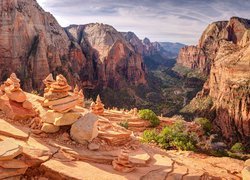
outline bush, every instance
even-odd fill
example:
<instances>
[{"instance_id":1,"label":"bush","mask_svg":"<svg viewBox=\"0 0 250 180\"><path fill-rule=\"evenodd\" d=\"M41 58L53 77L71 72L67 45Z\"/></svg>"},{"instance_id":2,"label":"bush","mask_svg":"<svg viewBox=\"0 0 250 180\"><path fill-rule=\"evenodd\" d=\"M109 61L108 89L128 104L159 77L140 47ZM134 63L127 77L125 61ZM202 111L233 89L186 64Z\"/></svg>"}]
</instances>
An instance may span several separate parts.
<instances>
[{"instance_id":1,"label":"bush","mask_svg":"<svg viewBox=\"0 0 250 180\"><path fill-rule=\"evenodd\" d=\"M128 129L129 126L128 121L123 121L125 122L121 122L118 124L126 129Z\"/></svg>"},{"instance_id":2,"label":"bush","mask_svg":"<svg viewBox=\"0 0 250 180\"><path fill-rule=\"evenodd\" d=\"M151 110L149 109L143 109L145 110L140 110L138 114L139 114L139 117L145 120L151 121L150 122L152 127L155 127L159 125L160 121L156 114Z\"/></svg>"},{"instance_id":3,"label":"bush","mask_svg":"<svg viewBox=\"0 0 250 180\"><path fill-rule=\"evenodd\" d=\"M148 142L146 143L155 142L157 141L157 134L155 130L156 129L152 130L145 130L143 133L142 139L143 137L143 142Z\"/></svg>"},{"instance_id":4,"label":"bush","mask_svg":"<svg viewBox=\"0 0 250 180\"><path fill-rule=\"evenodd\" d=\"M241 143L236 143L231 147L231 151L237 153L241 153L245 151L245 148L243 144Z\"/></svg>"},{"instance_id":5,"label":"bush","mask_svg":"<svg viewBox=\"0 0 250 180\"><path fill-rule=\"evenodd\" d=\"M195 150L196 141L195 140L194 134L190 133L188 133L185 129L185 127L183 121L177 121L176 123L171 126L168 126L163 129L157 136L157 132L156 134L155 130L148 130L144 131L143 136L143 141L146 142L155 142L163 148L166 149L170 149L189 150Z\"/></svg>"},{"instance_id":6,"label":"bush","mask_svg":"<svg viewBox=\"0 0 250 180\"><path fill-rule=\"evenodd\" d=\"M211 130L212 128L212 125L210 121L208 119L204 118L197 118L194 120L197 124L201 125L202 128L207 135Z\"/></svg>"}]
</instances>

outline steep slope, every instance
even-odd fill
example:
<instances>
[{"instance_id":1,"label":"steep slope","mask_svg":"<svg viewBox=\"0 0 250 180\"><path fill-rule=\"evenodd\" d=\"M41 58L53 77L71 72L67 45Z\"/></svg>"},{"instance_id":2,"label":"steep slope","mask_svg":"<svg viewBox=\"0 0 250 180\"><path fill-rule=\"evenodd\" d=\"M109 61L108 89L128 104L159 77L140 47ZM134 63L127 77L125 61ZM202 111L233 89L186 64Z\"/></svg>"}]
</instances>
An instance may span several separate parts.
<instances>
[{"instance_id":1,"label":"steep slope","mask_svg":"<svg viewBox=\"0 0 250 180\"><path fill-rule=\"evenodd\" d=\"M114 28L108 25L101 24L95 23L97 24L91 24L76 26L78 25L71 25L65 29L71 41L78 44L81 48L87 59L86 67L85 69L93 68L92 74L87 71L81 73L80 78L84 80L91 80L98 85L106 87L118 88L124 86L126 82L128 82L135 85L144 84L146 83L145 76L145 66L141 54L135 51L133 47L125 40L121 33L117 32ZM92 77L89 77L90 73Z\"/></svg>"},{"instance_id":2,"label":"steep slope","mask_svg":"<svg viewBox=\"0 0 250 180\"><path fill-rule=\"evenodd\" d=\"M197 46L187 46L181 49L177 59L177 63L190 68L194 69L198 69L202 72L208 75L210 71L210 67L215 58L220 47L220 41L223 40L230 41L235 44L242 46L245 46L246 42L249 38L250 34L249 33L250 22L249 20L236 17L232 17L229 21L222 21L211 23L206 29L203 33L201 37Z\"/></svg>"},{"instance_id":3,"label":"steep slope","mask_svg":"<svg viewBox=\"0 0 250 180\"><path fill-rule=\"evenodd\" d=\"M1 2L0 39L0 56L1 62L0 73L2 82L12 72L17 72L18 76L23 80L25 89L40 88L42 79L51 72L55 71L57 67L62 65L61 59L67 58L69 41L66 34L51 14L42 10L35 0L2 0Z\"/></svg>"},{"instance_id":4,"label":"steep slope","mask_svg":"<svg viewBox=\"0 0 250 180\"><path fill-rule=\"evenodd\" d=\"M159 42L160 44L165 50L177 55L179 54L179 50L185 46L185 44L179 43L165 42Z\"/></svg>"},{"instance_id":5,"label":"steep slope","mask_svg":"<svg viewBox=\"0 0 250 180\"><path fill-rule=\"evenodd\" d=\"M202 109L204 110L203 115L209 115L207 111L213 112L215 116L210 116L214 123L220 130L223 136L232 141L241 140L246 140L250 138L250 57L250 43L249 38L250 24L249 20L233 17L227 22L214 23L205 30L201 38L198 46L194 47L186 47L181 50L178 61L184 65L189 64L191 68L200 68L202 71L209 70L209 79L205 84L202 91L198 93L196 98L184 109L184 112L195 112L201 114ZM208 109L204 109L205 103L209 99L212 101L213 107L207 106ZM184 62L185 55L183 54L184 50L188 50L185 52L189 55ZM197 53L201 47L203 52L202 56ZM195 52L194 54L193 51L188 51L193 48ZM200 61L202 59L205 61Z\"/></svg>"},{"instance_id":6,"label":"steep slope","mask_svg":"<svg viewBox=\"0 0 250 180\"><path fill-rule=\"evenodd\" d=\"M98 86L111 87L120 87L125 84L130 84L137 85L146 83L145 76L145 68L140 54L134 51L133 47L112 27L104 25L92 24L84 26L73 26L69 27L67 32L61 27L53 16L49 13L44 11L35 0L2 0L0 6L1 10L0 31L0 71L1 81L5 80L11 72L16 72L18 76L23 82L23 88L30 91L33 89L38 90L42 90L42 80L50 73L56 74L61 73L68 79L71 85L78 84L82 87L89 87L94 88ZM78 34L73 34L75 29L79 29Z\"/></svg>"}]
</instances>

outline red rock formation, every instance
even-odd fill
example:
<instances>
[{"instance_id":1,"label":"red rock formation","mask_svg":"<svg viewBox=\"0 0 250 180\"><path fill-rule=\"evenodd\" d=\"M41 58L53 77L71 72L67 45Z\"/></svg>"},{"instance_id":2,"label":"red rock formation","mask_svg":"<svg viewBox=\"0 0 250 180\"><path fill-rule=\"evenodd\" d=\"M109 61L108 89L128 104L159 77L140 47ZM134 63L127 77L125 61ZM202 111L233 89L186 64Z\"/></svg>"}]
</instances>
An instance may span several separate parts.
<instances>
[{"instance_id":1,"label":"red rock formation","mask_svg":"<svg viewBox=\"0 0 250 180\"><path fill-rule=\"evenodd\" d=\"M249 60L250 52L250 43L249 38L250 22L249 20L232 17L229 22L221 22L213 23L206 29L201 38L198 46L192 46L183 48L179 55L178 62L185 66L195 69L201 69L203 72L210 69L209 79L204 86L202 91L197 96L197 98L211 96L213 103L213 109L216 113L214 121L215 126L219 127L224 137L233 141L250 138L250 58ZM198 54L202 52L202 55Z\"/></svg>"},{"instance_id":2,"label":"red rock formation","mask_svg":"<svg viewBox=\"0 0 250 180\"><path fill-rule=\"evenodd\" d=\"M121 82L135 84L146 83L145 76L145 68L141 57L123 37L120 33L110 26L94 24L83 26L72 26L67 28L67 32L61 27L53 16L49 13L44 11L35 0L2 0L0 3L0 11L1 15L0 26L0 75L3 82L12 72L16 72L22 81L24 90L30 90L35 89L42 90L42 81L49 73L58 74L62 74L67 78L71 85L78 83L81 87L85 85L95 86L100 85L121 87ZM83 32L85 35L83 38Z\"/></svg>"},{"instance_id":3,"label":"red rock formation","mask_svg":"<svg viewBox=\"0 0 250 180\"><path fill-rule=\"evenodd\" d=\"M80 77L87 85L89 80L94 83L93 84L118 88L129 82L136 85L146 83L145 76L145 67L141 56L122 35L122 34L118 32L112 27L108 25L101 24L95 23L97 24L79 25L81 26L74 25L67 27L66 31L71 41L80 45L87 59L85 66L86 71L80 73Z\"/></svg>"},{"instance_id":4,"label":"red rock formation","mask_svg":"<svg viewBox=\"0 0 250 180\"><path fill-rule=\"evenodd\" d=\"M232 17L229 21L223 21L215 22L209 25L203 33L201 37L197 46L188 46L181 49L176 62L182 65L193 69L197 69L204 73L208 75L210 71L211 64L216 57L220 47L220 42L223 40L231 41L233 43L242 46L242 47L246 45L248 40L250 36L249 29L250 25L250 21L248 20L236 17Z\"/></svg>"}]
</instances>

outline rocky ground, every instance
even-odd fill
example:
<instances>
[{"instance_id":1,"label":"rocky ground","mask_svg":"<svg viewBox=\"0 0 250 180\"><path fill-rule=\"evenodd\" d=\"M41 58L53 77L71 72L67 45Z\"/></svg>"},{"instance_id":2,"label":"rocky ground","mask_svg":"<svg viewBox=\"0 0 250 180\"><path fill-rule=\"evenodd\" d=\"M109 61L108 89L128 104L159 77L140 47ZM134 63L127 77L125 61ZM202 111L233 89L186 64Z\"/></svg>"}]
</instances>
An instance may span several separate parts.
<instances>
[{"instance_id":1,"label":"rocky ground","mask_svg":"<svg viewBox=\"0 0 250 180\"><path fill-rule=\"evenodd\" d=\"M211 157L206 155L183 151L165 151L151 145L140 144L137 134L148 123L125 112L116 110L106 110L103 116L99 116L99 131L102 136L111 138L109 142L122 138L125 132L131 132L131 140L123 140L126 142L115 144L110 143L104 138L99 136L89 144L83 145L71 140L68 126L61 127L60 131L54 134L48 134L29 128L29 121L14 121L7 118L1 112L0 129L0 179L6 178L13 179L193 179L241 179L241 172L244 166L244 162L239 160L228 158ZM124 173L114 170L111 162L118 157L124 148L129 150L130 162L135 165L135 170L129 173ZM121 127L112 130L103 124L109 120L110 124L116 127L117 123L125 119L128 121L134 132ZM39 101L40 97L33 95L28 95L28 99L34 104L36 108L41 109ZM170 123L167 118L161 118L163 124Z\"/></svg>"}]
</instances>

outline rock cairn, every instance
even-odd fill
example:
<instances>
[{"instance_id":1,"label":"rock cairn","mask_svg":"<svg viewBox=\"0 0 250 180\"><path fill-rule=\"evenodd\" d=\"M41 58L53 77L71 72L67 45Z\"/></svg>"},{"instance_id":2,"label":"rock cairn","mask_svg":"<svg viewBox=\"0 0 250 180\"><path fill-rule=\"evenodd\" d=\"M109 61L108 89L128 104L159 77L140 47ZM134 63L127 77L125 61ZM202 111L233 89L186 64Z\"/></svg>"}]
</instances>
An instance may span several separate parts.
<instances>
[{"instance_id":1,"label":"rock cairn","mask_svg":"<svg viewBox=\"0 0 250 180\"><path fill-rule=\"evenodd\" d=\"M17 120L22 119L20 120L25 120L36 116L36 111L35 111L31 102L27 100L27 96L26 95L23 91L20 86L20 81L17 77L15 73L12 73L10 76L4 83L1 87L0 109L2 109L6 114L9 118Z\"/></svg>"},{"instance_id":2,"label":"rock cairn","mask_svg":"<svg viewBox=\"0 0 250 180\"><path fill-rule=\"evenodd\" d=\"M72 90L71 89L71 88L68 84L66 78L62 75L60 75L56 76L56 80L54 80L52 74L49 75L49 76L45 78L44 82L45 86L44 95L43 107L48 108L48 110L44 116L42 117L43 125L42 130L45 132L50 133L54 133L58 131L60 126L71 125L75 122L80 118L82 112L84 111L82 107L84 103L84 99L83 101L84 96L82 90L79 91L79 90L78 86L76 86L73 93L68 91ZM81 107L78 106L81 105Z\"/></svg>"},{"instance_id":3,"label":"rock cairn","mask_svg":"<svg viewBox=\"0 0 250 180\"><path fill-rule=\"evenodd\" d=\"M102 115L104 112L104 105L101 100L100 96L98 94L96 101L97 102L92 102L90 106L91 112L95 113L93 114Z\"/></svg>"},{"instance_id":4,"label":"rock cairn","mask_svg":"<svg viewBox=\"0 0 250 180\"><path fill-rule=\"evenodd\" d=\"M127 173L132 171L135 170L135 165L131 162L129 160L129 151L127 150L122 150L119 156L113 161L112 162L113 168L118 171L120 172Z\"/></svg>"}]
</instances>

